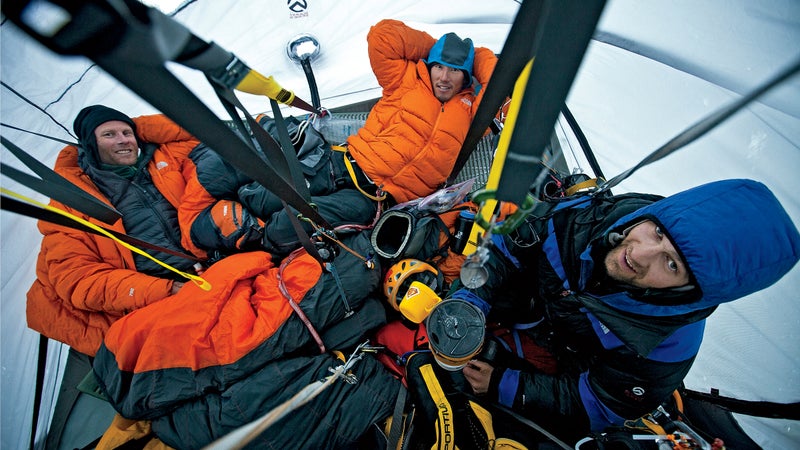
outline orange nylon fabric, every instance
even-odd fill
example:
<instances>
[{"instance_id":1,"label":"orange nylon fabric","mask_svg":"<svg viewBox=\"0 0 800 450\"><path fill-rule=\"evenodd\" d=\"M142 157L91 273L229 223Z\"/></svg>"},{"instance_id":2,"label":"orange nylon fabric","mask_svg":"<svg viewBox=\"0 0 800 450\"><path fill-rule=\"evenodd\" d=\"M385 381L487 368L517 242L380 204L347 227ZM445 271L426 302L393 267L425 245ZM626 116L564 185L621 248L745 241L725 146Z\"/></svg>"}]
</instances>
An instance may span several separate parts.
<instances>
[{"instance_id":1,"label":"orange nylon fabric","mask_svg":"<svg viewBox=\"0 0 800 450\"><path fill-rule=\"evenodd\" d=\"M189 368L195 371L203 368L233 363L270 337L293 312L287 300L278 288L278 268L272 264L269 254L265 252L251 252L232 255L214 264L203 275L212 285L211 291L204 291L196 286L188 284L177 294L162 301L128 315L114 324L106 335L105 344L109 351L114 354L119 370L136 373L169 368ZM317 282L323 271L315 258L303 253L287 265L283 273L284 283L292 298L302 306L301 300Z\"/></svg>"},{"instance_id":2,"label":"orange nylon fabric","mask_svg":"<svg viewBox=\"0 0 800 450\"><path fill-rule=\"evenodd\" d=\"M372 68L383 90L382 97L372 109L364 125L357 134L348 138L348 148L362 170L399 203L431 194L446 180L458 155L482 96L497 61L493 52L486 48L476 48L473 70L474 76L482 87L480 92L476 97L474 85L463 90L444 104L433 96L429 72L424 61L436 40L427 33L409 28L400 21L386 19L372 27L367 37L369 55Z\"/></svg>"}]
</instances>

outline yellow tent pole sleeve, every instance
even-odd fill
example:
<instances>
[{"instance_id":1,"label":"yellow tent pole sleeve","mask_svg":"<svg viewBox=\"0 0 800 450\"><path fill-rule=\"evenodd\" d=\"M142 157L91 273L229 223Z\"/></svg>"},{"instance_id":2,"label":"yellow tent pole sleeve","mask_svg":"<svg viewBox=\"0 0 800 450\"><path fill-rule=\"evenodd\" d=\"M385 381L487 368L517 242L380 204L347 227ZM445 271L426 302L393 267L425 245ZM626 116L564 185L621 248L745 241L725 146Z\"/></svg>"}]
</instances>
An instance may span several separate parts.
<instances>
[{"instance_id":1,"label":"yellow tent pole sleeve","mask_svg":"<svg viewBox=\"0 0 800 450\"><path fill-rule=\"evenodd\" d=\"M523 69L515 83L510 105L502 133L499 140L485 188L487 190L496 190L499 184L510 141L513 134L516 119L519 112L533 62L532 58ZM474 253L477 248L477 238L485 230L476 221L472 226L467 244L461 254L468 255ZM496 199L489 199L480 205L478 213L486 222L490 222L497 203Z\"/></svg>"},{"instance_id":2,"label":"yellow tent pole sleeve","mask_svg":"<svg viewBox=\"0 0 800 450\"><path fill-rule=\"evenodd\" d=\"M211 284L200 276L189 274L181 271L153 257L142 250L119 239L104 229L70 213L54 207L39 202L35 200L9 190L5 188L0 188L0 192L20 200L40 207L48 211L53 212L77 222L92 229L113 240L128 249L151 260L165 268L182 276L192 281L202 289L208 291L212 288Z\"/></svg>"}]
</instances>

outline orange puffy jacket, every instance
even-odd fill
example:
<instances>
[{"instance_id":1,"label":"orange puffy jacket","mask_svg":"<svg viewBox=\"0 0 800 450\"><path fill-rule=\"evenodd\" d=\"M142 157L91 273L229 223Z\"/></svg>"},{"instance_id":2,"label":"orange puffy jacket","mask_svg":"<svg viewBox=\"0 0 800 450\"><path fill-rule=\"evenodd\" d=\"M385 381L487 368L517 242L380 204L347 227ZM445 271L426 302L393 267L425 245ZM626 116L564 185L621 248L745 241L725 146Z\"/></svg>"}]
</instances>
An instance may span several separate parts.
<instances>
[{"instance_id":1,"label":"orange puffy jacket","mask_svg":"<svg viewBox=\"0 0 800 450\"><path fill-rule=\"evenodd\" d=\"M473 73L481 92L476 95L474 82L444 104L434 96L428 69L423 59L427 57L436 40L427 33L410 28L401 21L386 19L373 26L367 36L370 61L374 72L383 90L382 97L372 109L363 128L348 139L348 148L362 170L399 203L431 194L446 180L458 155L480 101L498 60L489 48L475 47Z\"/></svg>"},{"instance_id":2,"label":"orange puffy jacket","mask_svg":"<svg viewBox=\"0 0 800 450\"><path fill-rule=\"evenodd\" d=\"M111 323L129 312L169 296L174 281L146 275L135 270L132 252L109 238L41 221L37 225L43 236L36 271L37 277L27 294L27 321L30 328L50 338L66 343L78 351L93 357ZM138 137L145 142L160 144L147 166L155 185L171 204L177 208L185 188L185 179L190 177L195 168L188 154L199 142L186 131L163 115L134 117ZM68 145L59 153L54 170L59 174L85 191L105 202L110 203L78 165L78 148ZM110 226L56 201L49 204L105 228L124 233L122 219Z\"/></svg>"}]
</instances>

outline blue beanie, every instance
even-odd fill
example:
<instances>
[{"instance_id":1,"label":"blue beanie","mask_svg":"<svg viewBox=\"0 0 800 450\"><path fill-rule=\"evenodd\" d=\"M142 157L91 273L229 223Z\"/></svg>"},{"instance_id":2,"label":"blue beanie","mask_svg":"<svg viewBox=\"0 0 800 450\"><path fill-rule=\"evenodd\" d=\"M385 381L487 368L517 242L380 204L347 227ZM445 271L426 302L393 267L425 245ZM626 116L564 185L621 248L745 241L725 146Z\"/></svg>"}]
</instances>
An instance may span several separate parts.
<instances>
[{"instance_id":1,"label":"blue beanie","mask_svg":"<svg viewBox=\"0 0 800 450\"><path fill-rule=\"evenodd\" d=\"M463 40L454 33L450 32L442 36L434 45L430 50L426 65L430 66L436 63L462 70L465 74L464 88L470 86L472 82L472 75L475 52L472 40L468 38Z\"/></svg>"}]
</instances>

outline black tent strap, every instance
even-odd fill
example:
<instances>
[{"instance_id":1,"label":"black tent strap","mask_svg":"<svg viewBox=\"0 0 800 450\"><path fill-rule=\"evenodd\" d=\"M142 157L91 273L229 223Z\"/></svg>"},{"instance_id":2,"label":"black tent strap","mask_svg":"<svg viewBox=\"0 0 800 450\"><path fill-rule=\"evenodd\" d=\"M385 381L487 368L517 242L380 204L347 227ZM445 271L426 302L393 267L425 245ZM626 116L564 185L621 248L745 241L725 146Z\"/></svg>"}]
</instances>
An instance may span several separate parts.
<instances>
[{"instance_id":1,"label":"black tent strap","mask_svg":"<svg viewBox=\"0 0 800 450\"><path fill-rule=\"evenodd\" d=\"M178 123L244 173L283 199L298 211L320 224L325 224L324 220L315 209L311 207L292 185L256 154L246 142L215 115L177 79L163 67L151 68L139 68L135 71L130 71L120 66L119 62L114 55L97 57L96 62L100 66Z\"/></svg>"},{"instance_id":2,"label":"black tent strap","mask_svg":"<svg viewBox=\"0 0 800 450\"><path fill-rule=\"evenodd\" d=\"M507 97L512 91L517 78L526 64L533 56L535 45L541 38L540 14L545 0L526 0L520 7L511 28L492 75L468 132L452 170L447 180L447 185L452 185L465 165L499 109Z\"/></svg>"},{"instance_id":3,"label":"black tent strap","mask_svg":"<svg viewBox=\"0 0 800 450\"><path fill-rule=\"evenodd\" d=\"M101 236L108 237L99 231L72 220L55 212L40 208L3 195L0 203L0 207L5 210L22 215L81 231L95 234ZM203 260L192 255L161 247L157 245L127 235L116 231L103 228L103 230L120 240L136 247L160 252L198 262L203 262Z\"/></svg>"},{"instance_id":4,"label":"black tent strap","mask_svg":"<svg viewBox=\"0 0 800 450\"><path fill-rule=\"evenodd\" d=\"M29 450L34 450L35 446L35 440L37 432L40 412L41 402L43 391L46 366L47 354L48 338L40 333L37 352L37 368L35 382L33 410L32 425L30 439Z\"/></svg>"},{"instance_id":5,"label":"black tent strap","mask_svg":"<svg viewBox=\"0 0 800 450\"><path fill-rule=\"evenodd\" d=\"M270 103L273 114L280 143L280 147L283 151L283 155L288 166L289 172L289 178L293 181L295 186L304 197L307 202L311 203L311 196L300 164L285 122L277 102L271 99ZM261 127L257 127L263 132L264 131ZM269 135L265 131L263 135ZM325 227L331 229L329 225Z\"/></svg>"},{"instance_id":6,"label":"black tent strap","mask_svg":"<svg viewBox=\"0 0 800 450\"><path fill-rule=\"evenodd\" d=\"M800 72L800 59L782 71L776 76L757 87L748 94L711 114L688 128L654 151L633 167L621 173L602 185L597 193L605 191L617 185L639 169L661 159L694 141L727 119L766 92Z\"/></svg>"},{"instance_id":7,"label":"black tent strap","mask_svg":"<svg viewBox=\"0 0 800 450\"><path fill-rule=\"evenodd\" d=\"M30 35L58 53L83 55L90 58L108 73L218 153L245 174L262 184L308 218L318 223L326 223L317 211L285 180L260 158L250 146L221 120L165 67L165 61L186 57L183 52L185 46L192 44L192 51L204 50L203 46L197 44L197 39L181 24L157 10L132 0L125 0L112 6L107 2L98 0L59 5L71 14L70 21L47 33L33 28L24 19L24 11L29 6L27 1L7 1L2 3L3 13ZM231 55L210 44L205 49L210 49L218 59ZM219 60L220 66L226 66L229 61Z\"/></svg>"},{"instance_id":8,"label":"black tent strap","mask_svg":"<svg viewBox=\"0 0 800 450\"><path fill-rule=\"evenodd\" d=\"M752 416L793 420L800 420L800 402L788 403L780 403L765 401L753 401L745 400L729 397L721 396L714 390L710 393L705 393L687 389L683 389L679 391L683 397L715 404L731 412L741 414Z\"/></svg>"},{"instance_id":9,"label":"black tent strap","mask_svg":"<svg viewBox=\"0 0 800 450\"><path fill-rule=\"evenodd\" d=\"M107 224L112 224L121 218L121 214L117 210L84 191L34 158L16 145L0 136L0 141L7 148L21 161L37 175L42 178L40 179L9 166L0 163L2 173L12 179L45 195Z\"/></svg>"},{"instance_id":10,"label":"black tent strap","mask_svg":"<svg viewBox=\"0 0 800 450\"><path fill-rule=\"evenodd\" d=\"M228 112L242 135L247 137L251 134L258 144L269 165L289 184L290 182L307 204L311 202L310 195L298 159L279 109L277 104L274 100L270 100L273 110L278 112L275 116L275 124L281 140L280 144L256 122L236 96L232 90L221 86L210 80L221 102ZM237 107L242 112L249 127L246 127L236 111ZM321 226L328 227L324 222Z\"/></svg>"},{"instance_id":11,"label":"black tent strap","mask_svg":"<svg viewBox=\"0 0 800 450\"><path fill-rule=\"evenodd\" d=\"M215 85L215 90L228 111L233 116L239 117L233 108L234 104L243 112L253 136L258 143L268 161L276 165L276 171L286 179L291 179L305 200L307 204L311 204L311 196L286 126L278 105L275 100L269 99L273 111L276 129L279 135L280 145L257 123L235 96L231 90ZM305 250L323 266L325 262L295 213L285 201L281 199L282 205L299 241ZM243 125L239 119L236 123L242 133L247 133ZM326 221L317 225L327 229L332 229Z\"/></svg>"},{"instance_id":12,"label":"black tent strap","mask_svg":"<svg viewBox=\"0 0 800 450\"><path fill-rule=\"evenodd\" d=\"M276 143L273 137L262 128L252 117L231 90L212 83L219 98L243 135L247 135L247 130L236 112L235 106L243 112L253 136L258 143L267 160L275 166L276 172L281 174L285 179L291 179L307 204L311 205L311 196L285 123L276 100L270 99L275 121L275 126L280 138L281 144ZM325 262L295 213L285 201L281 199L283 207L299 241L305 250L323 266ZM317 225L327 229L333 229L325 220Z\"/></svg>"},{"instance_id":13,"label":"black tent strap","mask_svg":"<svg viewBox=\"0 0 800 450\"><path fill-rule=\"evenodd\" d=\"M605 0L582 1L548 2L542 10L544 25L541 42L536 50L535 59L527 84L509 144L508 151L498 185L496 199L521 205L531 185L542 169L541 164L542 156L551 138L553 129L605 4Z\"/></svg>"},{"instance_id":14,"label":"black tent strap","mask_svg":"<svg viewBox=\"0 0 800 450\"><path fill-rule=\"evenodd\" d=\"M220 85L212 82L213 87L223 105L231 116L242 135L248 136L248 131L235 109L237 108L242 111L248 123L250 131L261 149L266 159L284 179L292 180L299 193L304 199L307 204L311 205L311 196L285 123L276 100L269 99L273 111L276 129L280 137L281 144L276 143L273 137L262 128L253 118L231 90ZM295 213L282 197L281 202L298 239L305 250L323 266L325 262ZM316 223L326 229L332 229L330 225L323 219L322 223ZM264 187L269 189L269 185Z\"/></svg>"}]
</instances>

